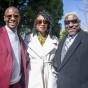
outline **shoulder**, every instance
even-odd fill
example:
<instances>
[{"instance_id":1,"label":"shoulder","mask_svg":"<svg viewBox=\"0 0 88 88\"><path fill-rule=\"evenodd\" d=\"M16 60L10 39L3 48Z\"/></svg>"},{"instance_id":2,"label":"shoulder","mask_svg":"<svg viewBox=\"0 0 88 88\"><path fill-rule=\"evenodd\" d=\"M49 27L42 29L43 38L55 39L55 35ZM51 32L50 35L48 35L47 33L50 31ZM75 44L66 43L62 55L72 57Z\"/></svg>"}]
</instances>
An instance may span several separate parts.
<instances>
[{"instance_id":1,"label":"shoulder","mask_svg":"<svg viewBox=\"0 0 88 88\"><path fill-rule=\"evenodd\" d=\"M88 32L84 31L83 31L85 36L88 36Z\"/></svg>"},{"instance_id":2,"label":"shoulder","mask_svg":"<svg viewBox=\"0 0 88 88\"><path fill-rule=\"evenodd\" d=\"M80 32L81 36L83 36L83 38L88 39L88 32L87 32L83 30L81 30L81 34Z\"/></svg>"},{"instance_id":3,"label":"shoulder","mask_svg":"<svg viewBox=\"0 0 88 88\"><path fill-rule=\"evenodd\" d=\"M5 26L4 26L0 28L0 37L4 37L8 36Z\"/></svg>"},{"instance_id":4,"label":"shoulder","mask_svg":"<svg viewBox=\"0 0 88 88\"><path fill-rule=\"evenodd\" d=\"M33 35L33 33L31 33L25 37L24 42L26 47L27 47L29 43L32 39Z\"/></svg>"},{"instance_id":5,"label":"shoulder","mask_svg":"<svg viewBox=\"0 0 88 88\"><path fill-rule=\"evenodd\" d=\"M4 28L5 30L5 26L4 26L0 28L0 34L3 30Z\"/></svg>"},{"instance_id":6,"label":"shoulder","mask_svg":"<svg viewBox=\"0 0 88 88\"><path fill-rule=\"evenodd\" d=\"M57 39L55 40L59 39L54 35L53 34L52 39Z\"/></svg>"},{"instance_id":7,"label":"shoulder","mask_svg":"<svg viewBox=\"0 0 88 88\"><path fill-rule=\"evenodd\" d=\"M31 33L25 37L25 41L30 41L33 36L33 33Z\"/></svg>"},{"instance_id":8,"label":"shoulder","mask_svg":"<svg viewBox=\"0 0 88 88\"><path fill-rule=\"evenodd\" d=\"M84 35L83 40L87 40L88 42L88 32L82 31L84 32L83 35Z\"/></svg>"},{"instance_id":9,"label":"shoulder","mask_svg":"<svg viewBox=\"0 0 88 88\"><path fill-rule=\"evenodd\" d=\"M58 38L54 35L53 34L52 39L54 42L55 40L58 45L59 41Z\"/></svg>"}]
</instances>

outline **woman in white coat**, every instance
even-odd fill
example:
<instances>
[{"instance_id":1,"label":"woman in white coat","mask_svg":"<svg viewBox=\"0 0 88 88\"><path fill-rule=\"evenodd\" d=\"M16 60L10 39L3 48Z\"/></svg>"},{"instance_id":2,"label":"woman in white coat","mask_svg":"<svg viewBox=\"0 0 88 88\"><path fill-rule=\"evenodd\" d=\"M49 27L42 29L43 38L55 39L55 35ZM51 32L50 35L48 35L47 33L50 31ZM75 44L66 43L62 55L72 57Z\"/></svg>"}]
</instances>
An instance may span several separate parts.
<instances>
[{"instance_id":1,"label":"woman in white coat","mask_svg":"<svg viewBox=\"0 0 88 88\"><path fill-rule=\"evenodd\" d=\"M30 59L30 63L28 64L27 71L29 76L28 79L29 77L28 84L28 88L57 88L57 82L56 84L57 78L54 67L53 66L53 57L54 59L56 48L57 50L58 41L57 36L56 38L53 34L52 36L51 30L53 26L52 18L51 17L48 12L44 11L43 11L38 14L34 23L34 27L32 33L26 37L25 42L25 43L27 47L27 53L29 54L28 56Z\"/></svg>"}]
</instances>

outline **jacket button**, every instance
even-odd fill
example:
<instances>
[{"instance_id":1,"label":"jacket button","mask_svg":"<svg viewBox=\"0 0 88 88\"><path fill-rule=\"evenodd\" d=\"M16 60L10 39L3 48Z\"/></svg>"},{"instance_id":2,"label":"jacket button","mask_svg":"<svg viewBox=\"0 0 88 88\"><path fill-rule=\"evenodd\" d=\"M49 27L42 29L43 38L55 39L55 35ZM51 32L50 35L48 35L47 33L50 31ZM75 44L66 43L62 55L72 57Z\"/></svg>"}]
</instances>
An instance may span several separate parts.
<instances>
[{"instance_id":1,"label":"jacket button","mask_svg":"<svg viewBox=\"0 0 88 88\"><path fill-rule=\"evenodd\" d=\"M75 57L75 61L78 61L77 57L76 59Z\"/></svg>"}]
</instances>

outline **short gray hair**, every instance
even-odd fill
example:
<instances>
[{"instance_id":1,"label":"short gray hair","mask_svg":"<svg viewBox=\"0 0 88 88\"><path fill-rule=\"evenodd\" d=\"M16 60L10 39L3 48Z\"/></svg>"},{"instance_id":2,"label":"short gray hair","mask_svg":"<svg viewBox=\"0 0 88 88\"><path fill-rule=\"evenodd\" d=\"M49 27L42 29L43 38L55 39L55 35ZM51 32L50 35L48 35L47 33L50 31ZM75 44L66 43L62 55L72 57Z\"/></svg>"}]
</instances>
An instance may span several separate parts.
<instances>
[{"instance_id":1,"label":"short gray hair","mask_svg":"<svg viewBox=\"0 0 88 88\"><path fill-rule=\"evenodd\" d=\"M66 16L67 18L67 16L72 14L76 16L77 16L78 20L79 18L77 12L73 11L66 13L64 17L64 20Z\"/></svg>"}]
</instances>

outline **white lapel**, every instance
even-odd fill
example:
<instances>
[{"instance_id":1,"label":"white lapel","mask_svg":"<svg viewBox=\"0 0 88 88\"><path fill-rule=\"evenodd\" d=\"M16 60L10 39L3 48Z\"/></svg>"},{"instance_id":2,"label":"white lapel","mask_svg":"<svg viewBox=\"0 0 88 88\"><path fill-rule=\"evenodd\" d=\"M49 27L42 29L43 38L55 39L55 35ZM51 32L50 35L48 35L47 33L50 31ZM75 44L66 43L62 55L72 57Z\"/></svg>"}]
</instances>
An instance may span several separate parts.
<instances>
[{"instance_id":1,"label":"white lapel","mask_svg":"<svg viewBox=\"0 0 88 88\"><path fill-rule=\"evenodd\" d=\"M58 42L57 38L56 38L54 35L51 39L49 34L43 46L41 45L37 37L37 35L33 36L32 34L31 37L30 41L28 45L29 48L38 55L41 56L45 56L51 51L53 50L51 49L57 48ZM29 40L29 39L28 38L28 40Z\"/></svg>"},{"instance_id":2,"label":"white lapel","mask_svg":"<svg viewBox=\"0 0 88 88\"><path fill-rule=\"evenodd\" d=\"M54 49L57 48L58 42L57 38L54 36L51 38L49 34L43 46L43 48L45 55L46 55Z\"/></svg>"},{"instance_id":3,"label":"white lapel","mask_svg":"<svg viewBox=\"0 0 88 88\"><path fill-rule=\"evenodd\" d=\"M34 52L40 56L43 56L44 55L42 47L37 37L37 35L33 36L32 36L29 44L28 45L29 48Z\"/></svg>"}]
</instances>

